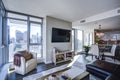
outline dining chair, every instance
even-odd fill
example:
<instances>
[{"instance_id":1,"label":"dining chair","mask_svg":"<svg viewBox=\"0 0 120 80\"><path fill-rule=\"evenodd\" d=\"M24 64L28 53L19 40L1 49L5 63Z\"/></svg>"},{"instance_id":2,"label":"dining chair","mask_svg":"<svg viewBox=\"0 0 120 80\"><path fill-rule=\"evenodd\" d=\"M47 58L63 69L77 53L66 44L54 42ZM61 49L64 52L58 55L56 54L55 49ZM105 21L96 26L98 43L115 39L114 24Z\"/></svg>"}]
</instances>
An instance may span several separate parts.
<instances>
[{"instance_id":1,"label":"dining chair","mask_svg":"<svg viewBox=\"0 0 120 80\"><path fill-rule=\"evenodd\" d=\"M104 55L107 56L114 56L115 54L116 45L114 44L113 44L110 52L104 52Z\"/></svg>"},{"instance_id":2,"label":"dining chair","mask_svg":"<svg viewBox=\"0 0 120 80\"><path fill-rule=\"evenodd\" d=\"M90 49L88 53L90 55L92 55L92 59L94 55L96 57L94 58L99 58L99 51L98 44L93 44Z\"/></svg>"}]
</instances>

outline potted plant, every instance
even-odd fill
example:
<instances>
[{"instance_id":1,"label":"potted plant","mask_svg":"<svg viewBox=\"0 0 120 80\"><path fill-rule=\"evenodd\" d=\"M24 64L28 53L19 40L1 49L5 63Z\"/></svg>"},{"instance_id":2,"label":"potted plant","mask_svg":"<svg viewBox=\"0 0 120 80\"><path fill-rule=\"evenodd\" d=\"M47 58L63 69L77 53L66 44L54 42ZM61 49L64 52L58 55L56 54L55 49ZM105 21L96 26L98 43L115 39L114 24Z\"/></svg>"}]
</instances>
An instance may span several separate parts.
<instances>
[{"instance_id":1,"label":"potted plant","mask_svg":"<svg viewBox=\"0 0 120 80\"><path fill-rule=\"evenodd\" d=\"M96 44L97 43L101 40L97 37L96 39L95 39Z\"/></svg>"},{"instance_id":2,"label":"potted plant","mask_svg":"<svg viewBox=\"0 0 120 80\"><path fill-rule=\"evenodd\" d=\"M88 46L84 45L83 47L86 53L88 53L88 52L90 48L90 46Z\"/></svg>"}]
</instances>

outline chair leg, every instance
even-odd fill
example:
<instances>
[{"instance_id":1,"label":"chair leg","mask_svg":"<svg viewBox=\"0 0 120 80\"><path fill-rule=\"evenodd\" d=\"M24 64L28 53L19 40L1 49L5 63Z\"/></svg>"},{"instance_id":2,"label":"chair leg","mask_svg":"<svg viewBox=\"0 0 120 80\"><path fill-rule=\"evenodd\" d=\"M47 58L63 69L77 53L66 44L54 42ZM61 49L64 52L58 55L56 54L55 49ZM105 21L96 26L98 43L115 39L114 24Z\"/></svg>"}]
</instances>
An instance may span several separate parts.
<instances>
[{"instance_id":1,"label":"chair leg","mask_svg":"<svg viewBox=\"0 0 120 80\"><path fill-rule=\"evenodd\" d=\"M113 58L114 60L115 63L115 58Z\"/></svg>"}]
</instances>

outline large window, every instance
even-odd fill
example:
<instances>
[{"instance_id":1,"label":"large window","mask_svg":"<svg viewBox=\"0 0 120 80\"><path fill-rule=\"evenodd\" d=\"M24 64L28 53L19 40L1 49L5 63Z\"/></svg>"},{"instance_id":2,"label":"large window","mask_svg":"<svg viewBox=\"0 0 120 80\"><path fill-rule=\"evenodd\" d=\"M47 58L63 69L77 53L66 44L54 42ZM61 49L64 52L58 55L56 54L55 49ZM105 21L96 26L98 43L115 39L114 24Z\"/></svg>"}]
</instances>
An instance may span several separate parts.
<instances>
[{"instance_id":1,"label":"large window","mask_svg":"<svg viewBox=\"0 0 120 80\"><path fill-rule=\"evenodd\" d=\"M2 0L0 0L0 66L6 62L5 57L6 54L4 54L3 49L3 34L4 36L3 31L3 29L4 25L3 27L4 23L5 11L5 10L4 6L2 2Z\"/></svg>"},{"instance_id":2,"label":"large window","mask_svg":"<svg viewBox=\"0 0 120 80\"><path fill-rule=\"evenodd\" d=\"M76 41L77 43L76 48L77 53L78 52L82 51L83 45L83 31L81 30L77 30L76 33Z\"/></svg>"},{"instance_id":3,"label":"large window","mask_svg":"<svg viewBox=\"0 0 120 80\"><path fill-rule=\"evenodd\" d=\"M30 25L30 39L29 48L30 46L29 50L32 52L38 53L37 56L38 57L42 57L42 53L41 55L42 51L42 35L41 28L41 24L33 22L31 22Z\"/></svg>"},{"instance_id":4,"label":"large window","mask_svg":"<svg viewBox=\"0 0 120 80\"><path fill-rule=\"evenodd\" d=\"M27 22L25 21L21 21L12 19L8 19L9 33L9 62L13 61L14 52L15 53L18 51L23 50L27 50Z\"/></svg>"},{"instance_id":5,"label":"large window","mask_svg":"<svg viewBox=\"0 0 120 80\"><path fill-rule=\"evenodd\" d=\"M9 45L9 62L12 62L13 61L13 57L16 52L19 51L23 50L27 50L31 52L37 53L37 57L40 58L42 57L42 20L41 18L37 18L32 16L29 16L21 14L10 12L8 12L7 21L7 25L9 28L8 30L9 34L8 32L9 37L8 35L9 41L8 39Z\"/></svg>"},{"instance_id":6,"label":"large window","mask_svg":"<svg viewBox=\"0 0 120 80\"><path fill-rule=\"evenodd\" d=\"M83 47L83 31L82 30L74 29L72 31L72 48L75 52L79 52L82 51Z\"/></svg>"},{"instance_id":7,"label":"large window","mask_svg":"<svg viewBox=\"0 0 120 80\"><path fill-rule=\"evenodd\" d=\"M92 33L86 33L85 36L85 40L84 44L87 45L91 46L93 42L92 38L93 40L93 36Z\"/></svg>"},{"instance_id":8,"label":"large window","mask_svg":"<svg viewBox=\"0 0 120 80\"><path fill-rule=\"evenodd\" d=\"M74 52L75 48L75 31L76 30L72 29L72 49Z\"/></svg>"}]
</instances>

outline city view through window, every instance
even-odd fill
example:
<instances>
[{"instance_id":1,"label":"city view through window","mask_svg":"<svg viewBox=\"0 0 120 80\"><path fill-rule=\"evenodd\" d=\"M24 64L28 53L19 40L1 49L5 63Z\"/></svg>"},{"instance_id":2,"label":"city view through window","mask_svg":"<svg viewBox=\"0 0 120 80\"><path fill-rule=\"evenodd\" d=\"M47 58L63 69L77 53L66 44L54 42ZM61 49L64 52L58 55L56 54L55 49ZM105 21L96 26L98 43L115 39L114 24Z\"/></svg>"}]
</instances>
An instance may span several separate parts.
<instances>
[{"instance_id":1,"label":"city view through window","mask_svg":"<svg viewBox=\"0 0 120 80\"><path fill-rule=\"evenodd\" d=\"M41 56L42 46L41 47L42 43L41 44L42 40L41 42L42 38L41 35L42 37L41 32L41 25L40 24L32 23L30 25L30 43L29 48L30 52L33 52L38 53L37 56L37 57L41 57L42 55Z\"/></svg>"},{"instance_id":2,"label":"city view through window","mask_svg":"<svg viewBox=\"0 0 120 80\"><path fill-rule=\"evenodd\" d=\"M29 39L28 32L27 23L26 21L22 21L10 19L8 19L9 33L9 62L12 62L13 61L13 57L16 52L19 51L24 50L28 50L27 44L28 46L29 44L29 50L30 52L34 52L38 54L36 55L39 57L41 57L41 27L39 23L39 25L35 24L31 24L30 29L30 42L28 42L28 37Z\"/></svg>"}]
</instances>

